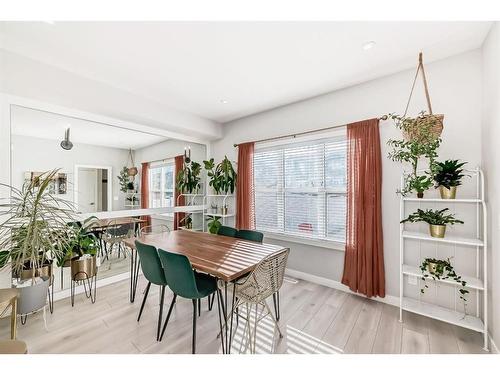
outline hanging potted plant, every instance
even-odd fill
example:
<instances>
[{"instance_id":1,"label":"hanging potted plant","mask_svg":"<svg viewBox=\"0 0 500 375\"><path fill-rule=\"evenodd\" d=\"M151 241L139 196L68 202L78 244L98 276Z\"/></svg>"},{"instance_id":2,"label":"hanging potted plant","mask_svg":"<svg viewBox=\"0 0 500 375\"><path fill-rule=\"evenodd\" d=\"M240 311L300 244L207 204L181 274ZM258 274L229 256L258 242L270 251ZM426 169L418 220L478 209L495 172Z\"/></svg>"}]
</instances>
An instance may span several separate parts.
<instances>
[{"instance_id":1,"label":"hanging potted plant","mask_svg":"<svg viewBox=\"0 0 500 375\"><path fill-rule=\"evenodd\" d=\"M214 190L216 194L225 194L234 193L237 179L237 174L232 165L231 161L225 156L223 160L219 164L215 165L214 159L206 160L204 162L204 167L208 172L207 174L210 179L209 184Z\"/></svg>"},{"instance_id":2,"label":"hanging potted plant","mask_svg":"<svg viewBox=\"0 0 500 375\"><path fill-rule=\"evenodd\" d=\"M52 268L53 260L62 256L63 251L70 246L69 229L67 223L73 221L72 215L74 211L70 203L51 193L50 185L59 171L57 169L41 175L24 183L21 189L3 184L0 185L8 188L11 193L9 202L0 205L5 210L0 214L5 218L0 225L0 268L11 266L15 287L33 288L33 293L21 293L21 296L35 299L42 293L46 294L52 278Z\"/></svg>"},{"instance_id":3,"label":"hanging potted plant","mask_svg":"<svg viewBox=\"0 0 500 375\"><path fill-rule=\"evenodd\" d=\"M424 191L430 188L432 184L429 184L435 174L437 151L441 143L440 136L442 132L444 115L437 115L433 114L422 57L420 52L417 70L403 116L395 114L390 114L386 117L394 120L396 127L403 133L403 139L393 140L389 140L388 143L393 149L389 154L390 159L397 162L406 162L411 164L411 174L405 176L404 183L404 187L398 192L405 196L415 190L419 198L423 197ZM422 73L428 111L422 111L415 117L406 116L408 111L416 81L420 72ZM428 165L427 178L418 175L418 165L421 158L427 159Z\"/></svg>"},{"instance_id":4,"label":"hanging potted plant","mask_svg":"<svg viewBox=\"0 0 500 375\"><path fill-rule=\"evenodd\" d=\"M436 162L436 172L434 176L434 180L436 183L436 188L439 188L441 199L455 199L456 195L457 187L461 185L461 181L464 176L462 167L467 163L465 162L461 162L458 160L446 160L445 162Z\"/></svg>"},{"instance_id":5,"label":"hanging potted plant","mask_svg":"<svg viewBox=\"0 0 500 375\"><path fill-rule=\"evenodd\" d=\"M176 178L177 188L180 192L190 194L197 193L200 188L201 184L200 183L201 179L200 175L201 171L201 165L194 161L190 161L190 163L184 163L184 168L180 170L177 174Z\"/></svg>"},{"instance_id":6,"label":"hanging potted plant","mask_svg":"<svg viewBox=\"0 0 500 375\"><path fill-rule=\"evenodd\" d=\"M437 280L452 280L460 285L459 292L459 298L464 302L464 315L466 312L466 301L467 303L466 295L470 292L466 289L467 282L460 276L456 272L449 259L445 260L430 258L425 258L420 267L422 274L422 280L424 283L424 287L420 290L423 295L428 286L426 281L429 277L436 281Z\"/></svg>"},{"instance_id":7,"label":"hanging potted plant","mask_svg":"<svg viewBox=\"0 0 500 375\"><path fill-rule=\"evenodd\" d=\"M429 209L425 210L419 209L415 212L411 214L405 219L400 222L402 223L411 222L409 223L424 222L429 224L429 232L432 237L440 238L444 238L446 230L446 225L453 225L458 223L463 224L464 222L455 218L453 214L445 214L449 209L445 207L444 209L438 210Z\"/></svg>"}]
</instances>

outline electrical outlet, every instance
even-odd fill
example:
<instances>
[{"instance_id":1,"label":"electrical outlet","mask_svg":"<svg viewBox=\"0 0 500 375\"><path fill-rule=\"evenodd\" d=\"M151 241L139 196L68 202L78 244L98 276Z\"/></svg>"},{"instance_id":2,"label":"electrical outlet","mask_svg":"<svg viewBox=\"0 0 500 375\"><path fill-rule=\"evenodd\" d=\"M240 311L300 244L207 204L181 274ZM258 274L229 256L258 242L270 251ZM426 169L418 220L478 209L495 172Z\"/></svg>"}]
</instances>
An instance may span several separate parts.
<instances>
[{"instance_id":1,"label":"electrical outlet","mask_svg":"<svg viewBox=\"0 0 500 375\"><path fill-rule=\"evenodd\" d=\"M408 276L408 284L411 285L416 285L418 284L417 277L415 276Z\"/></svg>"}]
</instances>

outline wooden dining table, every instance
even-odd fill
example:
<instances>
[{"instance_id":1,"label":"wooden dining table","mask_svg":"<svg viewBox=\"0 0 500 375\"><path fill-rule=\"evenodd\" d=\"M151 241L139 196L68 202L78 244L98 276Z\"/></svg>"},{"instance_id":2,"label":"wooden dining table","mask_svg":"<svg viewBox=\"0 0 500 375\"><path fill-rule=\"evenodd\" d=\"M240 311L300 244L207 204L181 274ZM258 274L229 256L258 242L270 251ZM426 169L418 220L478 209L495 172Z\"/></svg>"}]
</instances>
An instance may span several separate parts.
<instances>
[{"instance_id":1,"label":"wooden dining table","mask_svg":"<svg viewBox=\"0 0 500 375\"><path fill-rule=\"evenodd\" d=\"M250 272L267 256L286 248L281 246L254 242L231 237L185 230L177 230L169 232L153 234L147 234L137 237L128 238L123 242L132 249L135 249L135 241L156 247L159 251L163 250L184 255L188 258L192 266L196 271L206 273L213 276L222 281L224 286L223 301L221 301L225 325L225 334L221 331L222 348L224 353L230 353L230 346L232 331L232 312L228 318L228 311L232 311L235 303L235 292L236 284L233 283L231 310L228 310L228 287L231 282ZM133 285L131 293L135 294L136 290L139 267L138 265L131 276Z\"/></svg>"}]
</instances>

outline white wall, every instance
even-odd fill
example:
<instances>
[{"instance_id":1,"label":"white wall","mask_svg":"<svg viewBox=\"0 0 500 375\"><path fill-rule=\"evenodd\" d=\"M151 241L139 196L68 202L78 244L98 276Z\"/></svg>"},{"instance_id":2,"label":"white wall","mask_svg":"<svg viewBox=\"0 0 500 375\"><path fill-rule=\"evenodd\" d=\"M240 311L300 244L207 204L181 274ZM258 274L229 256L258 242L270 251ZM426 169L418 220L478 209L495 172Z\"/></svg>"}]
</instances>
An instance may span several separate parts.
<instances>
[{"instance_id":1,"label":"white wall","mask_svg":"<svg viewBox=\"0 0 500 375\"><path fill-rule=\"evenodd\" d=\"M486 173L486 185L488 193L489 227L489 239L488 253L490 261L489 274L490 280L489 301L490 331L497 346L500 342L500 277L498 273L500 269L500 258L498 250L500 243L500 199L498 195L500 188L500 171L498 167L498 162L500 158L500 78L499 74L500 60L500 24L496 22L489 34L483 46L483 102L482 121L483 127L482 158Z\"/></svg>"},{"instance_id":2,"label":"white wall","mask_svg":"<svg viewBox=\"0 0 500 375\"><path fill-rule=\"evenodd\" d=\"M236 152L232 144L309 130L376 117L392 112L401 113L404 109L414 74L414 70L409 70L379 79L251 116L225 124L223 139L213 142L211 148L212 154L217 160L227 154L231 159L236 159ZM426 69L435 112L445 114L444 141L440 151L441 158L458 158L469 161L469 166L474 167L480 164L481 158L480 112L481 108L481 50L477 50L427 65ZM385 263L387 295L399 295L399 198L394 194L399 185L402 166L383 158L383 192L382 197ZM268 242L279 243L291 248L289 263L290 268L334 280L340 280L343 268L344 252L335 250L283 241L268 240ZM390 137L398 137L399 134L390 121L381 123L380 127L383 156L387 155L388 149L386 142ZM420 81L410 110L414 114L425 107L425 100ZM467 270L467 259L457 268Z\"/></svg>"},{"instance_id":3,"label":"white wall","mask_svg":"<svg viewBox=\"0 0 500 375\"><path fill-rule=\"evenodd\" d=\"M111 202L113 210L117 210L124 209L124 195L120 191L119 181L117 177L123 166L127 164L128 154L128 150L75 143L73 149L69 151L63 150L60 146L60 141L15 135L12 135L12 184L17 187L21 187L24 181L24 173L31 171L41 172L57 168L61 168L61 173L67 173L68 181L67 195L61 195L61 198L73 202L74 176L74 167L76 164L85 165L112 166L112 178L111 176L113 194ZM113 200L114 196L119 200Z\"/></svg>"}]
</instances>

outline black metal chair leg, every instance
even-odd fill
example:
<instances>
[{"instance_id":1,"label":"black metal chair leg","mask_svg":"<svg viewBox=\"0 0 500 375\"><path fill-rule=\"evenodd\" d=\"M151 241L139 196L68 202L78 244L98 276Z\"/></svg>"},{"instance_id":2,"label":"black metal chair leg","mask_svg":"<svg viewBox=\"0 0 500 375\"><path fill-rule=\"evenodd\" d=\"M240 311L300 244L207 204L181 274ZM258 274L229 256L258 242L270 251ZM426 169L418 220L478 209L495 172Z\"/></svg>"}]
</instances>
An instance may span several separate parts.
<instances>
[{"instance_id":1,"label":"black metal chair leg","mask_svg":"<svg viewBox=\"0 0 500 375\"><path fill-rule=\"evenodd\" d=\"M220 290L218 288L216 292L217 296L217 298L218 306L217 304L218 310L219 321L220 329L220 333L219 333L221 340L221 345L223 354L225 354L224 336L223 332L222 321L221 313L222 307L222 294Z\"/></svg>"},{"instance_id":2,"label":"black metal chair leg","mask_svg":"<svg viewBox=\"0 0 500 375\"><path fill-rule=\"evenodd\" d=\"M162 322L162 318L164 302L165 288L166 286L164 285L162 286L161 287L161 294L160 307L158 320L157 331L157 341L160 341L160 333Z\"/></svg>"},{"instance_id":3,"label":"black metal chair leg","mask_svg":"<svg viewBox=\"0 0 500 375\"><path fill-rule=\"evenodd\" d=\"M172 300L172 301L170 305L164 325L160 336L160 342L162 339L169 321L173 308L175 304L177 295L175 293Z\"/></svg>"},{"instance_id":4,"label":"black metal chair leg","mask_svg":"<svg viewBox=\"0 0 500 375\"><path fill-rule=\"evenodd\" d=\"M194 299L192 300L193 304L193 327L192 346L192 354L195 354L196 350L196 331L197 315L197 311L198 303L196 299Z\"/></svg>"},{"instance_id":5,"label":"black metal chair leg","mask_svg":"<svg viewBox=\"0 0 500 375\"><path fill-rule=\"evenodd\" d=\"M198 299L198 316L201 316L201 299Z\"/></svg>"},{"instance_id":6,"label":"black metal chair leg","mask_svg":"<svg viewBox=\"0 0 500 375\"><path fill-rule=\"evenodd\" d=\"M139 314L137 320L138 321L140 320L145 304L148 294L151 284L151 282L147 282L149 283L147 284L143 300L141 306Z\"/></svg>"}]
</instances>

